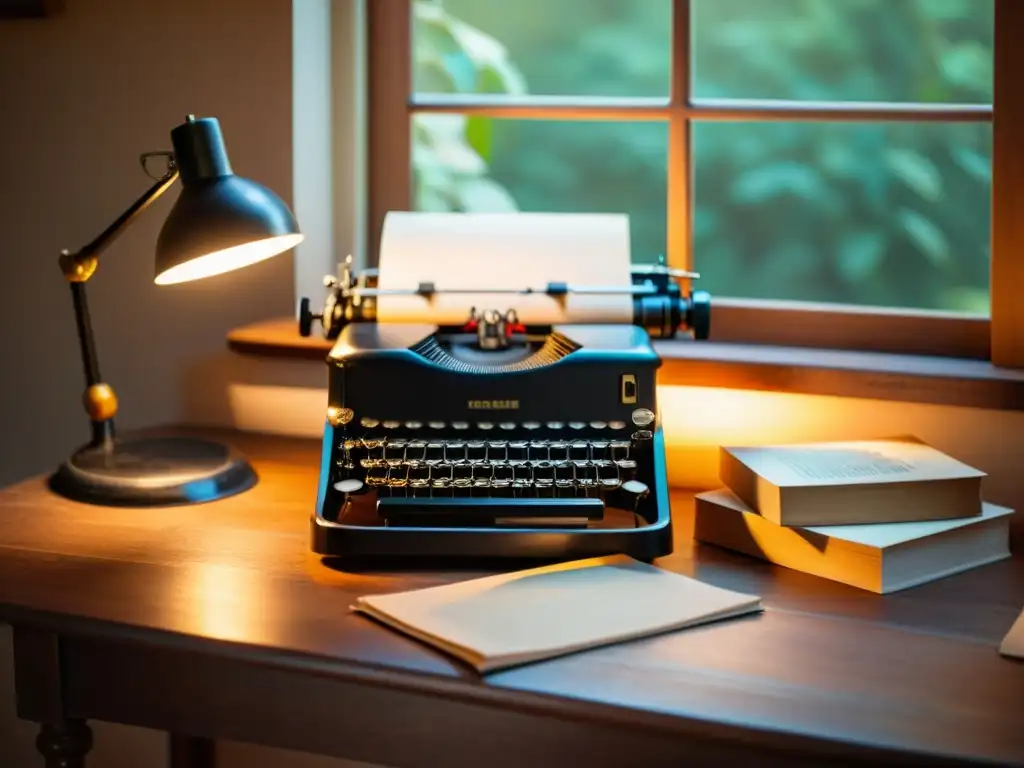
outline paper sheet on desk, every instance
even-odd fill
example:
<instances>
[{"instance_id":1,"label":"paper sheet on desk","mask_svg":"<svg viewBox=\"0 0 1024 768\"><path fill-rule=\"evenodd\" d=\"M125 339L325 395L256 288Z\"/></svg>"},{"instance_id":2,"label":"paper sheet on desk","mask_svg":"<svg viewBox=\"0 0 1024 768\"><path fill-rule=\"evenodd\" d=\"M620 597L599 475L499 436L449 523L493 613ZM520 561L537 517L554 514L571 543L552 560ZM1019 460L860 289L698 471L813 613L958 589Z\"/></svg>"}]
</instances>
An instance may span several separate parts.
<instances>
[{"instance_id":1,"label":"paper sheet on desk","mask_svg":"<svg viewBox=\"0 0 1024 768\"><path fill-rule=\"evenodd\" d=\"M1015 658L1024 659L1024 609L1022 611L1000 645L999 651L1002 655Z\"/></svg>"},{"instance_id":2,"label":"paper sheet on desk","mask_svg":"<svg viewBox=\"0 0 1024 768\"><path fill-rule=\"evenodd\" d=\"M627 215L594 214L511 213L507 214L389 212L384 221L379 258L378 289L414 289L421 283L433 283L436 289L544 289L551 282L563 282L571 286L630 287L631 279L629 220ZM559 299L542 294L521 295L476 293L439 294L429 299L419 296L379 296L376 315L380 322L460 324L467 320L471 308L504 312L514 307L521 323L531 324L632 322L632 300L630 294L572 295Z\"/></svg>"}]
</instances>

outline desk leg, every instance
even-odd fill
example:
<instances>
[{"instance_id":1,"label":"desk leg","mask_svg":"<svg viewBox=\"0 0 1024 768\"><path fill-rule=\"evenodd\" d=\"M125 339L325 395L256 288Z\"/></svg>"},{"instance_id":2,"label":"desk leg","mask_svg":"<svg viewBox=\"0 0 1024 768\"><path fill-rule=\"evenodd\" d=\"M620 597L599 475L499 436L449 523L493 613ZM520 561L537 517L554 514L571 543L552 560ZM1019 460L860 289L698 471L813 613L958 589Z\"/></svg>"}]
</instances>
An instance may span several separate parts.
<instances>
[{"instance_id":1,"label":"desk leg","mask_svg":"<svg viewBox=\"0 0 1024 768\"><path fill-rule=\"evenodd\" d=\"M92 746L92 732L86 722L81 720L65 720L57 724L43 724L36 741L37 750L45 757L45 768L85 768L85 759Z\"/></svg>"},{"instance_id":2,"label":"desk leg","mask_svg":"<svg viewBox=\"0 0 1024 768\"><path fill-rule=\"evenodd\" d=\"M92 746L92 732L85 719L67 717L63 699L60 639L55 633L28 626L14 625L13 630L14 671L17 714L20 718L41 724L36 743L37 750L44 758L46 768L85 768L85 759Z\"/></svg>"},{"instance_id":3,"label":"desk leg","mask_svg":"<svg viewBox=\"0 0 1024 768\"><path fill-rule=\"evenodd\" d=\"M210 739L171 733L169 737L169 768L215 768L215 742Z\"/></svg>"}]
</instances>

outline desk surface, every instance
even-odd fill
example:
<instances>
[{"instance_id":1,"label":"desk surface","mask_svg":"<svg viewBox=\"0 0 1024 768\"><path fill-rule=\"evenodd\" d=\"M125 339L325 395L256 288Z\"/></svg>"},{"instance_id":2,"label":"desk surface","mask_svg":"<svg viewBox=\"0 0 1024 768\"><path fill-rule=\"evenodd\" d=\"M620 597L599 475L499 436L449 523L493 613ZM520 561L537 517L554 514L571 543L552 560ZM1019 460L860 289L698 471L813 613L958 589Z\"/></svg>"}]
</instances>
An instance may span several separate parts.
<instances>
[{"instance_id":1,"label":"desk surface","mask_svg":"<svg viewBox=\"0 0 1024 768\"><path fill-rule=\"evenodd\" d=\"M675 553L659 565L718 585L763 596L764 614L580 654L480 678L453 660L347 610L356 595L428 586L481 575L485 569L342 572L323 563L308 549L308 518L314 502L319 445L314 441L203 431L230 440L249 455L261 477L260 485L242 496L203 506L146 510L89 507L53 497L39 477L0 491L0 619L91 640L143 641L207 656L228 655L283 669L357 681L369 690L398 689L465 704L466 729L473 730L473 705L487 706L487 712L534 712L563 722L648 732L652 740L700 737L820 756L931 757L1024 764L1024 664L1000 657L995 649L1024 604L1024 558L1015 558L884 598L692 542L692 495L674 495ZM402 737L415 746L418 733L407 729Z\"/></svg>"}]
</instances>

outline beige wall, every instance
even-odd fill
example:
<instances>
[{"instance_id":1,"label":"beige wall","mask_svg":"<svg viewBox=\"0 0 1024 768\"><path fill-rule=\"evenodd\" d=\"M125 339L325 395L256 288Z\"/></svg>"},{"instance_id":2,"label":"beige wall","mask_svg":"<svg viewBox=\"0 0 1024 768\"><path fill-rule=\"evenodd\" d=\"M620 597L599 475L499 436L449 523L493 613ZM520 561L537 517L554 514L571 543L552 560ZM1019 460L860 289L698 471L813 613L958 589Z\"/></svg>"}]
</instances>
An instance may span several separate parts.
<instances>
[{"instance_id":1,"label":"beige wall","mask_svg":"<svg viewBox=\"0 0 1024 768\"><path fill-rule=\"evenodd\" d=\"M292 197L290 0L185 0L138 2L131 0L65 0L66 11L49 20L0 22L0 178L3 194L0 216L3 274L0 283L0 404L4 434L0 442L0 483L46 468L89 435L79 400L83 385L68 287L56 266L60 249L81 247L151 185L138 162L140 152L170 148L169 131L189 113L219 117L235 170ZM153 285L152 251L159 229L177 194L177 184L125 233L104 257L89 289L102 372L121 396L120 424L125 427L177 418L182 408L182 374L195 360L223 348L225 331L237 324L293 311L292 256L283 256L245 270L196 283L160 288Z\"/></svg>"},{"instance_id":2,"label":"beige wall","mask_svg":"<svg viewBox=\"0 0 1024 768\"><path fill-rule=\"evenodd\" d=\"M169 147L168 130L188 112L220 117L236 169L292 197L291 2L281 0L68 0L62 16L39 22L0 22L0 254L4 270L0 285L0 419L0 484L48 469L87 435L79 400L82 383L68 291L55 266L58 251L86 241L148 186L135 157L142 151ZM293 306L293 270L290 256L194 285L158 289L152 285L150 256L160 222L173 200L173 192L137 223L109 253L90 288L103 371L120 393L122 427L181 419L319 436L324 400L324 365L238 358L223 350L228 328L261 318L291 314ZM835 398L674 388L661 391L665 423L670 434L670 476L680 485L715 485L715 450L719 443L844 438L910 431L990 473L986 492L993 501L1024 508L1024 414ZM147 730L95 723L96 746L90 768L164 766L162 735ZM14 718L9 630L0 627L0 766L37 766L33 751L34 727ZM222 744L222 766L337 768L342 762L234 744Z\"/></svg>"},{"instance_id":3,"label":"beige wall","mask_svg":"<svg viewBox=\"0 0 1024 768\"><path fill-rule=\"evenodd\" d=\"M64 0L64 11L49 20L0 21L0 306L0 485L50 468L89 435L79 399L83 385L68 289L56 266L61 248L77 248L93 237L150 185L136 158L143 151L171 148L168 131L189 113L219 117L235 170L268 185L289 200L292 196L291 0ZM120 395L122 428L180 419L188 409L210 412L202 393L185 398L185 379L194 380L223 349L225 332L233 326L293 311L293 268L290 254L234 274L193 284L157 289L152 282L152 249L161 223L178 192L175 186L106 253L89 288L102 371ZM96 723L96 747L89 768L158 768L164 764L164 737L156 732ZM41 766L33 753L34 727L14 718L9 628L0 627L0 766ZM311 768L344 764L227 743L222 754L224 766Z\"/></svg>"}]
</instances>

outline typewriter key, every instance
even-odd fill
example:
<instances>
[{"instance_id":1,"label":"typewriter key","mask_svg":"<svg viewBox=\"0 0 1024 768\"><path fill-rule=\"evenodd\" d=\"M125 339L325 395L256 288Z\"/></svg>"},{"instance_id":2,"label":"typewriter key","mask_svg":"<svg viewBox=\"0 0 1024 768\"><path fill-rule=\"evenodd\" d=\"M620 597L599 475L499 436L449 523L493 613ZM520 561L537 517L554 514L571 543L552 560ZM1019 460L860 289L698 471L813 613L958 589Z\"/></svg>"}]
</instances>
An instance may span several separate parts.
<instances>
[{"instance_id":1,"label":"typewriter key","mask_svg":"<svg viewBox=\"0 0 1024 768\"><path fill-rule=\"evenodd\" d=\"M534 430L540 428L541 424L535 421L526 421L528 422L523 422L522 427L527 430Z\"/></svg>"},{"instance_id":2,"label":"typewriter key","mask_svg":"<svg viewBox=\"0 0 1024 768\"><path fill-rule=\"evenodd\" d=\"M497 463L492 466L492 485L495 487L505 487L505 484L510 483L514 478L514 469L513 465L506 463ZM501 486L498 485L500 482Z\"/></svg>"},{"instance_id":3,"label":"typewriter key","mask_svg":"<svg viewBox=\"0 0 1024 768\"><path fill-rule=\"evenodd\" d=\"M583 422L574 422L576 421L568 423L569 428L575 430L580 430L584 429L587 425Z\"/></svg>"},{"instance_id":4,"label":"typewriter key","mask_svg":"<svg viewBox=\"0 0 1024 768\"><path fill-rule=\"evenodd\" d=\"M576 488L575 483L572 479L556 478L555 483L556 496L564 498L574 496Z\"/></svg>"},{"instance_id":5,"label":"typewriter key","mask_svg":"<svg viewBox=\"0 0 1024 768\"><path fill-rule=\"evenodd\" d=\"M531 461L544 461L549 460L550 456L549 451L549 443L546 441L540 440L542 441L532 441L529 445L528 452L528 456Z\"/></svg>"},{"instance_id":6,"label":"typewriter key","mask_svg":"<svg viewBox=\"0 0 1024 768\"><path fill-rule=\"evenodd\" d=\"M366 477L366 484L373 487L380 487L386 485L387 475L387 469L383 467L373 467L368 470Z\"/></svg>"},{"instance_id":7,"label":"typewriter key","mask_svg":"<svg viewBox=\"0 0 1024 768\"><path fill-rule=\"evenodd\" d=\"M454 462L465 461L467 452L465 441L447 441L444 445L444 460L448 462Z\"/></svg>"},{"instance_id":8,"label":"typewriter key","mask_svg":"<svg viewBox=\"0 0 1024 768\"><path fill-rule=\"evenodd\" d=\"M384 460L389 466L394 467L402 465L406 458L405 454L407 445L407 441L403 440L396 440L392 441L388 441L384 448Z\"/></svg>"},{"instance_id":9,"label":"typewriter key","mask_svg":"<svg viewBox=\"0 0 1024 768\"><path fill-rule=\"evenodd\" d=\"M569 459L574 461L590 459L590 447L589 443L582 441L576 441L569 446Z\"/></svg>"},{"instance_id":10,"label":"typewriter key","mask_svg":"<svg viewBox=\"0 0 1024 768\"><path fill-rule=\"evenodd\" d=\"M397 466L393 466L388 468L387 485L392 488L404 488L408 483L408 468Z\"/></svg>"},{"instance_id":11,"label":"typewriter key","mask_svg":"<svg viewBox=\"0 0 1024 768\"><path fill-rule=\"evenodd\" d=\"M550 461L538 461L533 464L533 475L535 482L541 483L542 482L553 481L555 473L554 466Z\"/></svg>"},{"instance_id":12,"label":"typewriter key","mask_svg":"<svg viewBox=\"0 0 1024 768\"><path fill-rule=\"evenodd\" d=\"M506 431L510 431L515 429L516 425L514 422L503 422L499 424L499 428Z\"/></svg>"},{"instance_id":13,"label":"typewriter key","mask_svg":"<svg viewBox=\"0 0 1024 768\"><path fill-rule=\"evenodd\" d=\"M574 466L571 462L562 460L554 462L555 477L556 481L568 481L571 485L575 477Z\"/></svg>"},{"instance_id":14,"label":"typewriter key","mask_svg":"<svg viewBox=\"0 0 1024 768\"><path fill-rule=\"evenodd\" d=\"M549 445L549 457L554 461L568 460L569 443L562 441L552 441Z\"/></svg>"},{"instance_id":15,"label":"typewriter key","mask_svg":"<svg viewBox=\"0 0 1024 768\"><path fill-rule=\"evenodd\" d=\"M334 484L334 488L341 493L349 494L353 494L359 491L364 487L364 483L360 480L356 478L350 478L339 481Z\"/></svg>"},{"instance_id":16,"label":"typewriter key","mask_svg":"<svg viewBox=\"0 0 1024 768\"><path fill-rule=\"evenodd\" d=\"M396 429L400 427L401 423L396 420L385 420L381 425L386 429Z\"/></svg>"},{"instance_id":17,"label":"typewriter key","mask_svg":"<svg viewBox=\"0 0 1024 768\"><path fill-rule=\"evenodd\" d=\"M621 430L626 428L626 423L623 421L608 421L608 427L613 430Z\"/></svg>"},{"instance_id":18,"label":"typewriter key","mask_svg":"<svg viewBox=\"0 0 1024 768\"><path fill-rule=\"evenodd\" d=\"M442 421L430 421L427 426L432 429L439 430L445 428L445 423Z\"/></svg>"},{"instance_id":19,"label":"typewriter key","mask_svg":"<svg viewBox=\"0 0 1024 768\"><path fill-rule=\"evenodd\" d=\"M628 458L631 446L631 443L627 441L614 441L610 443L610 453L609 457L613 460L618 460Z\"/></svg>"},{"instance_id":20,"label":"typewriter key","mask_svg":"<svg viewBox=\"0 0 1024 768\"><path fill-rule=\"evenodd\" d=\"M633 411L632 416L633 423L638 427L647 427L655 421L655 415L651 410L644 408L640 408Z\"/></svg>"},{"instance_id":21,"label":"typewriter key","mask_svg":"<svg viewBox=\"0 0 1024 768\"><path fill-rule=\"evenodd\" d=\"M608 426L606 422L600 421L591 421L589 426L593 429L598 430L603 430Z\"/></svg>"},{"instance_id":22,"label":"typewriter key","mask_svg":"<svg viewBox=\"0 0 1024 768\"><path fill-rule=\"evenodd\" d=\"M425 487L429 484L431 472L430 467L425 464L417 464L409 467L409 483L411 487L421 488Z\"/></svg>"},{"instance_id":23,"label":"typewriter key","mask_svg":"<svg viewBox=\"0 0 1024 768\"><path fill-rule=\"evenodd\" d=\"M365 428L373 428L377 427L380 423L378 419L367 417L363 417L360 421L361 426Z\"/></svg>"},{"instance_id":24,"label":"typewriter key","mask_svg":"<svg viewBox=\"0 0 1024 768\"><path fill-rule=\"evenodd\" d=\"M507 459L510 461L525 461L528 457L528 443L524 441L517 441L508 443L507 452Z\"/></svg>"},{"instance_id":25,"label":"typewriter key","mask_svg":"<svg viewBox=\"0 0 1024 768\"><path fill-rule=\"evenodd\" d=\"M640 481L634 480L630 480L622 484L622 490L631 495L637 501L647 495L649 489L647 485Z\"/></svg>"}]
</instances>

